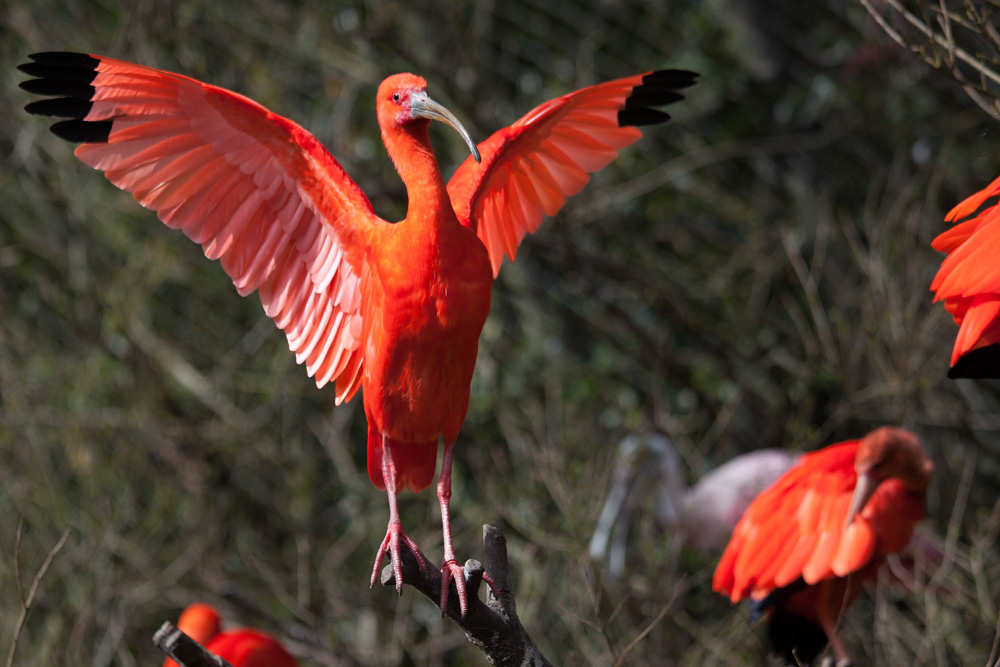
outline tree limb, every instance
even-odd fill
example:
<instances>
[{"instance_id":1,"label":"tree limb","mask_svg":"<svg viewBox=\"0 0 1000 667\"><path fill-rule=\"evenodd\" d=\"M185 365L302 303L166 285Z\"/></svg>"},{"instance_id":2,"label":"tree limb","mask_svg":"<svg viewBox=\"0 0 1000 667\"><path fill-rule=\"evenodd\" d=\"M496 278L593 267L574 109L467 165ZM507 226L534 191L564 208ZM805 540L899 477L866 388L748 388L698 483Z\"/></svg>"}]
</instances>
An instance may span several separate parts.
<instances>
[{"instance_id":1,"label":"tree limb","mask_svg":"<svg viewBox=\"0 0 1000 667\"><path fill-rule=\"evenodd\" d=\"M468 611L464 619L461 615L455 589L449 597L447 615L460 625L470 641L482 651L492 665L518 667L552 667L537 648L517 617L515 600L512 592L505 538L499 526L488 524L483 527L484 556L486 567L497 588L499 597L494 596L491 590L487 590L487 604L477 597L484 571L483 565L477 560L466 560L465 567L468 596ZM421 572L415 556L403 548L401 555L404 584L412 586L436 604L440 599L440 571L432 565ZM385 586L396 586L391 564L382 569L380 581ZM417 557L429 562L421 553Z\"/></svg>"},{"instance_id":2,"label":"tree limb","mask_svg":"<svg viewBox=\"0 0 1000 667\"><path fill-rule=\"evenodd\" d=\"M210 652L199 643L169 622L165 622L153 636L153 642L163 653L183 667L233 667L230 663Z\"/></svg>"},{"instance_id":3,"label":"tree limb","mask_svg":"<svg viewBox=\"0 0 1000 667\"><path fill-rule=\"evenodd\" d=\"M484 557L486 568L477 560L468 560L464 565L468 598L468 613L462 618L457 593L453 588L446 614L461 626L470 641L484 653L491 664L503 667L552 667L535 645L518 618L511 583L505 538L499 526L487 524L483 528ZM228 662L211 653L169 622L165 622L153 637L154 644L165 654L183 667L232 667ZM440 571L431 565L421 572L416 557L430 563L422 553L414 555L408 549L402 549L401 556L404 584L412 586L438 605L440 598ZM490 573L499 595L494 596L492 590L487 590L487 603L483 603L477 595L486 570ZM391 564L382 569L380 580L383 586L396 586Z\"/></svg>"}]
</instances>

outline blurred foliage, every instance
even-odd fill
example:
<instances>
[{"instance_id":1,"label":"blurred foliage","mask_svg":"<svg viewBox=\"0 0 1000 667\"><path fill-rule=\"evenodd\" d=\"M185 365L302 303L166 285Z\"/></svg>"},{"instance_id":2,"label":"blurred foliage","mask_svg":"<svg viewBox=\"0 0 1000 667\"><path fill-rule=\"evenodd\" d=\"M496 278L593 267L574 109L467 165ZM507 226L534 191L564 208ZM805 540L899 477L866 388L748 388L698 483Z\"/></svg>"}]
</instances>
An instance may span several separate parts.
<instances>
[{"instance_id":1,"label":"blurred foliage","mask_svg":"<svg viewBox=\"0 0 1000 667\"><path fill-rule=\"evenodd\" d=\"M876 5L867 0L860 0L875 21L894 42L918 55L933 68L945 73L959 83L971 99L993 118L1000 112L1000 33L996 27L998 8L996 2L974 2L970 0L931 3L922 0L906 3L895 0L885 0Z\"/></svg>"},{"instance_id":2,"label":"blurred foliage","mask_svg":"<svg viewBox=\"0 0 1000 667\"><path fill-rule=\"evenodd\" d=\"M548 98L599 81L654 68L683 66L703 74L687 100L670 108L676 121L647 133L521 247L517 262L503 267L482 341L471 406L457 454L453 527L460 558L477 557L482 523L499 521L507 532L520 616L548 658L564 664L760 664L763 632L709 589L713 562L684 551L647 518L633 529L627 580L611 581L583 554L610 480L615 444L630 431L658 430L674 440L694 477L742 452L761 447L813 449L890 422L918 431L937 465L925 526L952 548L949 569L908 593L880 586L842 621L849 647L863 664L987 664L997 619L1000 512L1000 400L997 383L944 380L956 328L926 290L941 258L929 245L949 208L1000 172L994 123L954 83L890 40L860 4L755 0L456 3L363 3L35 0L0 4L1 152L0 271L0 650L8 646L21 608L14 563L24 587L67 527L72 534L42 581L18 645L15 665L159 665L151 633L195 598L219 604L233 621L273 629L307 665L483 664L462 633L422 597L367 589L368 569L387 517L384 496L367 482L361 400L334 409L331 392L316 390L254 298L239 299L219 266L77 160L39 119L26 116L15 65L41 49L89 51L176 71L242 92L315 132L387 218L403 215L406 194L380 144L372 99L380 78L400 70L423 74L434 97L452 108L480 140ZM434 560L441 554L437 505L431 491L402 499L403 524ZM446 175L464 156L458 136L432 129ZM15 532L23 517L25 533L15 556Z\"/></svg>"}]
</instances>

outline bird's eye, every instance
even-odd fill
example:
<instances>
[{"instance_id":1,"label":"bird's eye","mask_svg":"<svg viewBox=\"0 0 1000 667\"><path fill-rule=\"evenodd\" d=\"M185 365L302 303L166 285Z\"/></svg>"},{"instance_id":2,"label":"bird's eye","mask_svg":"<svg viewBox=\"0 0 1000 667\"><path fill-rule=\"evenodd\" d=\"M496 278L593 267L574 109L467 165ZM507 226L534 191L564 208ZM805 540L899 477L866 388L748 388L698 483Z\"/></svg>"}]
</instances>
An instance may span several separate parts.
<instances>
[{"instance_id":1,"label":"bird's eye","mask_svg":"<svg viewBox=\"0 0 1000 667\"><path fill-rule=\"evenodd\" d=\"M400 95L398 92L393 94L392 98L393 102L398 104L400 101Z\"/></svg>"}]
</instances>

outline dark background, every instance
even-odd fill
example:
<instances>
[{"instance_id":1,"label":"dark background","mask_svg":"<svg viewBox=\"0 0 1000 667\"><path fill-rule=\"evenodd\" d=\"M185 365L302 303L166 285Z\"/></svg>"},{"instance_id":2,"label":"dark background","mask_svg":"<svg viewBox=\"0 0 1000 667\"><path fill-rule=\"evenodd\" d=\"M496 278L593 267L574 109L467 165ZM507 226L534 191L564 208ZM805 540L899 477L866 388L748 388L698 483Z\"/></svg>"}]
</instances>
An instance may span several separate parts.
<instances>
[{"instance_id":1,"label":"dark background","mask_svg":"<svg viewBox=\"0 0 1000 667\"><path fill-rule=\"evenodd\" d=\"M15 66L35 50L82 50L179 72L241 92L316 133L389 220L405 213L405 192L380 144L372 100L380 78L398 71L417 72L480 141L548 98L600 81L656 68L684 67L703 75L667 126L653 128L522 246L517 261L502 268L482 341L469 412L457 450L453 528L459 559L481 555L481 524L499 522L508 535L519 614L544 653L557 664L760 664L763 638L746 614L709 590L715 559L685 550L641 511L633 519L627 577L612 581L585 554L607 488L617 444L627 433L657 431L675 441L691 480L740 453L767 446L806 451L892 423L917 431L936 464L925 528L949 547L945 570L912 591L874 587L841 622L847 643L861 664L987 664L1000 600L998 384L944 379L957 327L927 290L942 257L929 246L947 210L1000 174L996 123L948 76L888 39L860 3L796 1L395 3L8 0L0 5L0 487L0 653L6 653L21 609L14 564L25 588L65 528L71 536L42 580L17 648L17 665L157 665L151 633L195 598L218 604L233 622L264 627L285 639L304 665L485 664L460 630L420 595L368 589L369 568L388 515L385 499L366 479L361 398L334 410L332 392L316 389L254 297L240 299L219 265L77 160L41 119L27 116ZM434 561L441 553L437 502L429 492L402 495L402 523ZM436 126L431 132L446 176L466 156L458 135ZM14 536L24 520L18 557Z\"/></svg>"}]
</instances>

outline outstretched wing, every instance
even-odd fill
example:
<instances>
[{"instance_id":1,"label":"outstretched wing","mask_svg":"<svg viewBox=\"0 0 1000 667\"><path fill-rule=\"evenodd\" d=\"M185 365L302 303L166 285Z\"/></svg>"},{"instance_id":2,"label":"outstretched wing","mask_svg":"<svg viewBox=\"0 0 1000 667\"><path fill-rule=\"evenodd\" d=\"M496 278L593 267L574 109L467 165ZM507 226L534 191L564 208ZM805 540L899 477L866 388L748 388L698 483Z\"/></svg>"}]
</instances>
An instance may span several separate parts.
<instances>
[{"instance_id":1,"label":"outstretched wing","mask_svg":"<svg viewBox=\"0 0 1000 667\"><path fill-rule=\"evenodd\" d=\"M289 346L319 386L336 381L338 403L353 396L360 383L363 351L359 349L361 327L359 278L367 244L379 220L367 198L317 140L301 127L240 95L187 77L99 56L70 53L39 53L18 69L36 78L20 84L29 92L56 97L27 105L29 113L69 118L51 126L56 135L79 144L74 153L85 163L103 172L113 184L131 193L140 204L157 212L161 220L201 245L207 257L219 260L242 296L258 290L265 311L286 334Z\"/></svg>"},{"instance_id":2,"label":"outstretched wing","mask_svg":"<svg viewBox=\"0 0 1000 667\"><path fill-rule=\"evenodd\" d=\"M809 585L832 576L844 576L865 566L876 551L876 534L872 524L872 511L882 506L883 502L869 503L845 530L844 526L857 477L853 467L858 441L848 441L802 456L797 464L754 500L738 523L717 567L713 581L714 590L727 594L734 603L747 597L760 599L776 588L784 587L801 578Z\"/></svg>"},{"instance_id":3,"label":"outstretched wing","mask_svg":"<svg viewBox=\"0 0 1000 667\"><path fill-rule=\"evenodd\" d=\"M1000 273L996 259L1000 254L1000 205L995 203L979 210L989 199L1000 195L1000 177L988 186L955 207L946 217L946 221L958 223L931 242L935 249L948 254L931 284L931 290L935 292L935 301L945 300L945 306L960 327L952 353L949 377L1000 377Z\"/></svg>"},{"instance_id":4,"label":"outstretched wing","mask_svg":"<svg viewBox=\"0 0 1000 667\"><path fill-rule=\"evenodd\" d=\"M678 91L693 84L698 74L680 70L660 70L588 87L540 105L509 127L495 133L479 146L482 162L478 163L470 157L458 169L447 186L453 207L462 224L474 230L487 248L495 276L499 271L504 254L513 261L518 246L525 235L536 231L545 215L552 216L563 206L566 198L579 192L589 179L589 174L600 170L615 158L619 150L641 138L640 126L661 123L670 119L666 113L652 108L684 99Z\"/></svg>"}]
</instances>

